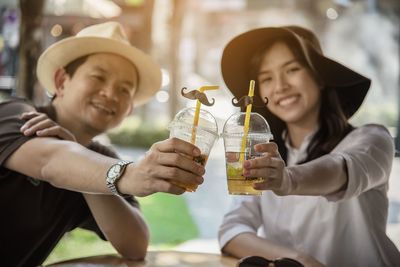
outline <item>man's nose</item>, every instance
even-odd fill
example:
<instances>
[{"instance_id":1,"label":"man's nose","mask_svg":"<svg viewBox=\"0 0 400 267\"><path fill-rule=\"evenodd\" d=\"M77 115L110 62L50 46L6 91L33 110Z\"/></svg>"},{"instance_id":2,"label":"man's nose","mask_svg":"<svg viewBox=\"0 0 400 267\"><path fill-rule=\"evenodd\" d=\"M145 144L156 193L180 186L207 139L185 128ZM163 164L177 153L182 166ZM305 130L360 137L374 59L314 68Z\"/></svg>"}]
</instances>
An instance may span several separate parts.
<instances>
[{"instance_id":1,"label":"man's nose","mask_svg":"<svg viewBox=\"0 0 400 267\"><path fill-rule=\"evenodd\" d=\"M117 92L116 87L111 84L107 84L102 88L100 92L101 94L102 95L110 99L117 100Z\"/></svg>"}]
</instances>

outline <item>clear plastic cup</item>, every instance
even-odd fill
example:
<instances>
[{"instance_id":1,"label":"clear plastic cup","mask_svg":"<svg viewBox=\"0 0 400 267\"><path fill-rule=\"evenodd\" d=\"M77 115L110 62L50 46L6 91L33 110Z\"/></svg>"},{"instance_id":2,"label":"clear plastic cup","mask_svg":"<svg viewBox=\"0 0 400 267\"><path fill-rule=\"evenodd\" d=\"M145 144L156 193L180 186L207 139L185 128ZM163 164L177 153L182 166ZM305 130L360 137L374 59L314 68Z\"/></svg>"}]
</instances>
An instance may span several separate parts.
<instances>
[{"instance_id":1,"label":"clear plastic cup","mask_svg":"<svg viewBox=\"0 0 400 267\"><path fill-rule=\"evenodd\" d=\"M244 124L246 113L244 112L239 112L229 117L225 122L222 135L224 143L228 189L230 195L261 195L263 191L256 190L252 187L254 183L263 181L263 178L259 177L243 177L243 162L240 162L240 157L241 153L244 153L243 159L249 159L263 155L255 151L254 147L256 144L269 142L272 137L270 128L266 120L260 114L252 112L250 115L249 128L246 140L246 145L244 151L242 151L242 142L244 134Z\"/></svg>"},{"instance_id":2,"label":"clear plastic cup","mask_svg":"<svg viewBox=\"0 0 400 267\"><path fill-rule=\"evenodd\" d=\"M213 146L215 142L218 138L218 130L217 123L215 119L211 113L205 110L200 109L199 116L198 125L194 127L193 122L195 114L195 108L185 108L178 112L175 116L173 120L169 125L168 128L170 132L170 137L175 137L191 143L191 142L199 148L201 152L200 156L194 158L193 160L205 166L210 153ZM189 185L181 184L177 184L190 192L194 192L196 188L194 188ZM195 137L193 140L193 134Z\"/></svg>"}]
</instances>

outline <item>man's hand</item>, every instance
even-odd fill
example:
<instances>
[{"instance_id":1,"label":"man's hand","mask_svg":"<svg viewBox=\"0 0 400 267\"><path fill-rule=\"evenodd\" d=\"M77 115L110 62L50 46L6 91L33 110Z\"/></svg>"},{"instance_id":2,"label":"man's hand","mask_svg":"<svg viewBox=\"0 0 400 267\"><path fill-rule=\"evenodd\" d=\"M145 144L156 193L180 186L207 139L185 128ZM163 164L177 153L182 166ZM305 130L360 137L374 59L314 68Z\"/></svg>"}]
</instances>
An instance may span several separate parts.
<instances>
[{"instance_id":1,"label":"man's hand","mask_svg":"<svg viewBox=\"0 0 400 267\"><path fill-rule=\"evenodd\" d=\"M190 143L176 138L171 138L154 144L141 160L135 164L127 166L126 172L119 182L118 186L120 191L124 193L132 194L136 196L145 196L157 192L166 192L174 194L181 194L185 192L185 189L175 185L178 184L186 184L195 188L204 181L203 176L205 172L205 168L200 164L195 162L192 158L200 155L200 151L197 147Z\"/></svg>"},{"instance_id":2,"label":"man's hand","mask_svg":"<svg viewBox=\"0 0 400 267\"><path fill-rule=\"evenodd\" d=\"M21 119L26 120L26 123L20 129L22 133L26 136L30 136L35 134L40 137L56 137L62 139L76 142L75 136L67 129L62 127L52 120L44 113L33 111L31 112L26 112L21 115Z\"/></svg>"}]
</instances>

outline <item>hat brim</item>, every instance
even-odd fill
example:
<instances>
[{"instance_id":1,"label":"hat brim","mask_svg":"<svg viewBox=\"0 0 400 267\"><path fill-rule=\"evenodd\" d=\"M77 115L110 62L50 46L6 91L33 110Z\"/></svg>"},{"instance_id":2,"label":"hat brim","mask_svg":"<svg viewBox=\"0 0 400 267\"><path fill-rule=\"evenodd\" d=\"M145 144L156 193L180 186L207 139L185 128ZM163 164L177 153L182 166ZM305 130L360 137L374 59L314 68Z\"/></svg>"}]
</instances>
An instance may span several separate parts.
<instances>
[{"instance_id":1,"label":"hat brim","mask_svg":"<svg viewBox=\"0 0 400 267\"><path fill-rule=\"evenodd\" d=\"M349 118L359 109L368 91L371 81L367 78L337 62L324 56L320 51L310 43L289 29L284 27L271 27L267 28L261 28L249 31L237 36L228 43L223 52L221 63L221 69L223 78L225 83L235 97L239 98L247 94L250 79L255 79L258 77L253 77L250 71L252 58L256 52L264 47L267 43L284 36L291 38L296 42L302 50L308 63L323 81L326 88L336 90L345 116Z\"/></svg>"},{"instance_id":2,"label":"hat brim","mask_svg":"<svg viewBox=\"0 0 400 267\"><path fill-rule=\"evenodd\" d=\"M50 46L39 58L37 66L37 77L42 86L52 94L54 94L55 90L54 76L57 69L64 67L69 63L80 57L96 53L112 53L123 57L133 63L137 70L139 78L137 90L133 101L135 106L139 106L149 101L152 96L160 89L162 76L160 66L149 56L140 50L128 44L106 38L98 37L89 36L85 37L71 37L60 41Z\"/></svg>"}]
</instances>

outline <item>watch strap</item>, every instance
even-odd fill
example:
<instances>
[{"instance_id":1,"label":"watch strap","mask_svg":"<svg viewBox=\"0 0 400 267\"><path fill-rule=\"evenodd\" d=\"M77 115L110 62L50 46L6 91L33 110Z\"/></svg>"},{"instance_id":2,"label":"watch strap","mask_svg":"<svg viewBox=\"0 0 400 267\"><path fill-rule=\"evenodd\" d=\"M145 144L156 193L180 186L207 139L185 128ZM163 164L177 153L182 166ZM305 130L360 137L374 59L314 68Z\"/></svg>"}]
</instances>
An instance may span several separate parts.
<instances>
[{"instance_id":1,"label":"watch strap","mask_svg":"<svg viewBox=\"0 0 400 267\"><path fill-rule=\"evenodd\" d=\"M124 173L127 166L128 165L134 162L133 161L121 160L120 160L119 161L111 166L107 172L108 175L110 169L114 167L116 166L114 165L118 165L120 166L120 170L118 176L116 177L111 181L109 179L107 175L106 180L106 182L107 186L111 192L112 194L117 195L123 197L128 197L131 195L121 193L118 189L117 187L117 183Z\"/></svg>"}]
</instances>

